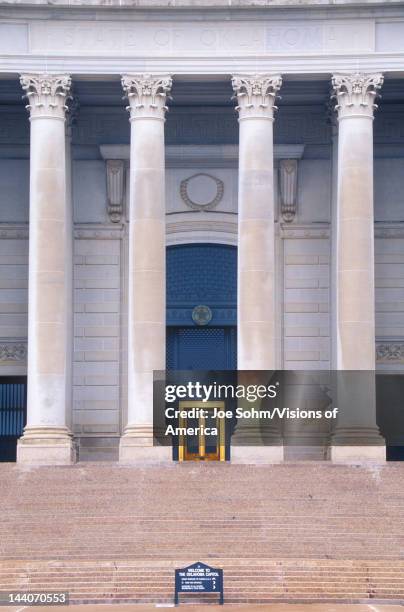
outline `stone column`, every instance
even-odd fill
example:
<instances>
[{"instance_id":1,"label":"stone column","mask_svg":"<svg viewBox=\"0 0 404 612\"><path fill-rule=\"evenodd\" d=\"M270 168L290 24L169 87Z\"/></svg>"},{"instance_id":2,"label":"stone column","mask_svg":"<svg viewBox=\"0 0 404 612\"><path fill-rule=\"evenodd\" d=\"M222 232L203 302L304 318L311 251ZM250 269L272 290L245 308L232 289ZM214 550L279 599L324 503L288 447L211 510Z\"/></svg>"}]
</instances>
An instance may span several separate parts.
<instances>
[{"instance_id":1,"label":"stone column","mask_svg":"<svg viewBox=\"0 0 404 612\"><path fill-rule=\"evenodd\" d=\"M274 184L273 129L276 96L282 84L281 75L237 75L233 77L232 84L238 103L237 109L239 116L239 179L238 214L238 370L274 370L276 366L275 268ZM240 423L233 441L232 460L243 462L281 461L284 456L278 431L271 427L269 431L253 432L254 423ZM237 439L251 439L254 435L267 441L267 446L237 446Z\"/></svg>"},{"instance_id":2,"label":"stone column","mask_svg":"<svg viewBox=\"0 0 404 612\"><path fill-rule=\"evenodd\" d=\"M129 261L128 282L128 422L120 442L120 461L127 462L168 459L171 449L167 447L153 447L153 370L165 370L165 329L166 325L165 282L165 165L164 128L166 101L172 82L170 76L144 75L123 75L122 85L129 102L131 130L130 163Z\"/></svg>"},{"instance_id":3,"label":"stone column","mask_svg":"<svg viewBox=\"0 0 404 612\"><path fill-rule=\"evenodd\" d=\"M66 464L74 461L74 448L71 433L66 424L68 413L71 409L70 396L71 381L70 377L72 297L72 229L71 210L66 185L66 156L65 123L66 99L69 93L71 82L69 75L24 74L20 80L29 102L27 107L30 112L30 197L28 343L28 380L27 423L22 438L18 441L17 462L29 464Z\"/></svg>"},{"instance_id":4,"label":"stone column","mask_svg":"<svg viewBox=\"0 0 404 612\"><path fill-rule=\"evenodd\" d=\"M345 372L338 376L337 404L340 409L339 418L332 438L331 457L334 461L351 461L367 459L385 460L384 442L380 435L376 424L375 367L375 318L373 175L373 117L377 92L382 87L383 79L382 74L344 74L333 76L332 82L338 117L338 168L336 214L336 242L335 247L337 296L336 319L336 368ZM359 379L351 373L356 370L362 371Z\"/></svg>"}]
</instances>

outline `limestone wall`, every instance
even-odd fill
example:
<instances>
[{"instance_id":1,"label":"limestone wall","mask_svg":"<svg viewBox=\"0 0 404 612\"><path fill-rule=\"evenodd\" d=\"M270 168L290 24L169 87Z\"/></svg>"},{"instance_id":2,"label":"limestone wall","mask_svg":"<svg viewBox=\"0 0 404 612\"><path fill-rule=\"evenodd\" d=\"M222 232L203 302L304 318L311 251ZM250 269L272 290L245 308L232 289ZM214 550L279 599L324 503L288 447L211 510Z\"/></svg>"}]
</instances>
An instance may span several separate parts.
<instances>
[{"instance_id":1,"label":"limestone wall","mask_svg":"<svg viewBox=\"0 0 404 612\"><path fill-rule=\"evenodd\" d=\"M121 422L120 410L121 362L121 244L119 234L105 232L105 238L96 235L84 230L79 231L75 243L74 287L75 294L74 331L73 431L76 435L95 437L107 434L109 439L100 441L103 451L107 455L114 444L111 438L120 434ZM81 456L86 453L90 455L95 445L99 453L98 443L89 441L83 450Z\"/></svg>"},{"instance_id":2,"label":"limestone wall","mask_svg":"<svg viewBox=\"0 0 404 612\"><path fill-rule=\"evenodd\" d=\"M283 364L285 369L326 369L330 367L330 246L328 237L321 237L323 233L317 233L306 228L307 237L288 237L284 239L283 318L283 347L284 359ZM299 233L303 236L304 232Z\"/></svg>"},{"instance_id":3,"label":"limestone wall","mask_svg":"<svg viewBox=\"0 0 404 612\"><path fill-rule=\"evenodd\" d=\"M25 230L15 226L9 226L5 229L0 223L0 375L26 375L26 359L28 283L28 245L27 234Z\"/></svg>"}]
</instances>

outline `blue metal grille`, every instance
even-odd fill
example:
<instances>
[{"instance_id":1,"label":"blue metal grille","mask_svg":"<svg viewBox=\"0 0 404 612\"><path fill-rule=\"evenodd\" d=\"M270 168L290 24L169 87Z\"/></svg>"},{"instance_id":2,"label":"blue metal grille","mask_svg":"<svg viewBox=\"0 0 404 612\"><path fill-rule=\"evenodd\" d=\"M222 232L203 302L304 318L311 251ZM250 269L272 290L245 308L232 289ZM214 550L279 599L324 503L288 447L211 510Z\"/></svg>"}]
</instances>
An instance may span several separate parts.
<instances>
[{"instance_id":1,"label":"blue metal grille","mask_svg":"<svg viewBox=\"0 0 404 612\"><path fill-rule=\"evenodd\" d=\"M198 328L169 328L167 338L167 370L221 370L236 369L236 329L232 327L224 328Z\"/></svg>"},{"instance_id":2,"label":"blue metal grille","mask_svg":"<svg viewBox=\"0 0 404 612\"><path fill-rule=\"evenodd\" d=\"M15 460L16 448L16 441L22 435L24 427L26 423L26 381L25 377L4 377L0 379L0 461L11 461Z\"/></svg>"},{"instance_id":3,"label":"blue metal grille","mask_svg":"<svg viewBox=\"0 0 404 612\"><path fill-rule=\"evenodd\" d=\"M200 303L207 304L212 308L217 305L222 305L235 308L237 299L237 251L235 247L225 245L205 244L170 246L167 250L167 305L172 308L178 305L190 305L194 306Z\"/></svg>"}]
</instances>

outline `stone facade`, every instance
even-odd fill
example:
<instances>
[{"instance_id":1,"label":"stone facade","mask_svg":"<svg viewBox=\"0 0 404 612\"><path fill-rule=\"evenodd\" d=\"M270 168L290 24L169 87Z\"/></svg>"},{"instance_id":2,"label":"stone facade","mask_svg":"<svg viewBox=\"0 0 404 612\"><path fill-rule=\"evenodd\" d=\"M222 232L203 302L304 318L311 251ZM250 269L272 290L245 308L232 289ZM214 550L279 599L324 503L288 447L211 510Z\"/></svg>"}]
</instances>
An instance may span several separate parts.
<instances>
[{"instance_id":1,"label":"stone facade","mask_svg":"<svg viewBox=\"0 0 404 612\"><path fill-rule=\"evenodd\" d=\"M80 458L118 459L119 444L121 461L165 460L167 453L151 448L152 402L152 370L165 368L165 245L212 243L238 246L238 365L240 369L362 369L403 372L404 366L404 203L404 82L401 77L404 58L404 2L331 3L247 2L209 2L140 2L77 3L75 10L55 0L53 10L37 2L3 2L0 24L0 178L2 186L0 213L0 376L28 375L28 425L18 447L20 462L71 462L75 443L80 446ZM376 424L374 392L370 395L358 441L348 456L331 443L334 460L384 459ZM343 423L332 439L343 437L352 424ZM282 460L282 451L273 449L267 461ZM276 6L288 4L288 18ZM74 121L70 98L74 94Z\"/></svg>"}]
</instances>

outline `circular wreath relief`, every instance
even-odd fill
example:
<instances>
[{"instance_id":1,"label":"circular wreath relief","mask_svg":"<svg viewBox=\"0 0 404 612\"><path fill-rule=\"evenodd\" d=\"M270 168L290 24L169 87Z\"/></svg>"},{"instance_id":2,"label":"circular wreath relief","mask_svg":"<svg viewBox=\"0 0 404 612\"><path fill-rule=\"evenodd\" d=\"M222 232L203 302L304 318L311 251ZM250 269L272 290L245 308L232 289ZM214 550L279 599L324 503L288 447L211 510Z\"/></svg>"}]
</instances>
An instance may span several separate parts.
<instances>
[{"instance_id":1,"label":"circular wreath relief","mask_svg":"<svg viewBox=\"0 0 404 612\"><path fill-rule=\"evenodd\" d=\"M182 199L187 206L195 210L210 210L216 207L223 197L224 191L224 185L223 181L209 174L203 173L197 173L181 181L180 188L180 194ZM210 182L216 185L216 193L214 197L205 202L196 202L190 197L189 190L189 186L195 178L204 177L210 180Z\"/></svg>"},{"instance_id":2,"label":"circular wreath relief","mask_svg":"<svg viewBox=\"0 0 404 612\"><path fill-rule=\"evenodd\" d=\"M195 306L192 312L192 318L194 322L198 325L202 326L203 325L207 325L212 319L212 311L208 306L204 305Z\"/></svg>"}]
</instances>

